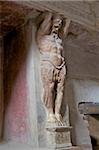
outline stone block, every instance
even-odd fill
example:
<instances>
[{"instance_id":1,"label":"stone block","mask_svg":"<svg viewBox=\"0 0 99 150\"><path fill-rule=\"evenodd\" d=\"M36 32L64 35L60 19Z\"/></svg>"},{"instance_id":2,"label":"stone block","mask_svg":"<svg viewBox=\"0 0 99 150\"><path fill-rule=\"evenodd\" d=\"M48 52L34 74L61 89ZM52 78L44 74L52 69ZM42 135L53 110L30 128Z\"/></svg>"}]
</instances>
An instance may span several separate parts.
<instances>
[{"instance_id":1,"label":"stone block","mask_svg":"<svg viewBox=\"0 0 99 150\"><path fill-rule=\"evenodd\" d=\"M93 149L95 150L99 150L99 146L97 146Z\"/></svg>"},{"instance_id":2,"label":"stone block","mask_svg":"<svg viewBox=\"0 0 99 150\"><path fill-rule=\"evenodd\" d=\"M54 126L50 127L52 126L48 126L46 127L47 137L47 146L48 148L57 149L62 149L66 150L64 149L72 146L71 141L70 135L70 131L72 127L68 126L55 126L57 127Z\"/></svg>"},{"instance_id":3,"label":"stone block","mask_svg":"<svg viewBox=\"0 0 99 150\"><path fill-rule=\"evenodd\" d=\"M56 149L57 148L53 149L44 149L47 150L56 150L54 149L59 150L81 150L81 148L77 146L70 146L66 148L62 148Z\"/></svg>"},{"instance_id":4,"label":"stone block","mask_svg":"<svg viewBox=\"0 0 99 150\"><path fill-rule=\"evenodd\" d=\"M73 147L68 147L64 149L59 149L62 150L81 150L81 148L77 146L71 146Z\"/></svg>"}]
</instances>

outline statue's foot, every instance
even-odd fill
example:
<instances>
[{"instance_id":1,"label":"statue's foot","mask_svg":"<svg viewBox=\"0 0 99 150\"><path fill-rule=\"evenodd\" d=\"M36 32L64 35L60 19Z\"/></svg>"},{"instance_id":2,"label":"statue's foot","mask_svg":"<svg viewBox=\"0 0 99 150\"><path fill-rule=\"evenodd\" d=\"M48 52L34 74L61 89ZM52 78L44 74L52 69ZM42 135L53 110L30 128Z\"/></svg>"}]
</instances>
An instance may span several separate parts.
<instances>
[{"instance_id":1,"label":"statue's foot","mask_svg":"<svg viewBox=\"0 0 99 150\"><path fill-rule=\"evenodd\" d=\"M55 114L51 114L51 112L48 116L47 122L50 123L56 123L57 119L56 120Z\"/></svg>"},{"instance_id":2,"label":"statue's foot","mask_svg":"<svg viewBox=\"0 0 99 150\"><path fill-rule=\"evenodd\" d=\"M66 126L66 124L65 124L61 115L62 114L58 114L60 113L54 114L50 113L48 116L47 123L47 125L51 125L52 124L54 126Z\"/></svg>"},{"instance_id":3,"label":"statue's foot","mask_svg":"<svg viewBox=\"0 0 99 150\"><path fill-rule=\"evenodd\" d=\"M55 116L57 120L58 126L64 126L65 124L61 115L62 114L56 113Z\"/></svg>"}]
</instances>

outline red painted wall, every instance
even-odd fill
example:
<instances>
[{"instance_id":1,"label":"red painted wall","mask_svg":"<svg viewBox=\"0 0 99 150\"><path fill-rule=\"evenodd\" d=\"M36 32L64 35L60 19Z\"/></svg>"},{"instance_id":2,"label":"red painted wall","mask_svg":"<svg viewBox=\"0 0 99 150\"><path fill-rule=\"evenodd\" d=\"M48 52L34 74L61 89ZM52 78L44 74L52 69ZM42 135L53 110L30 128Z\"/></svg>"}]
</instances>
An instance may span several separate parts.
<instances>
[{"instance_id":1,"label":"red painted wall","mask_svg":"<svg viewBox=\"0 0 99 150\"><path fill-rule=\"evenodd\" d=\"M17 139L23 141L26 139L28 125L27 127L27 112L28 114L27 105L27 93L26 74L26 56L25 37L25 33L24 29L19 29L21 30L14 31L5 37L4 42L5 47L4 48L4 90L5 108L4 129L4 138L7 140L12 140Z\"/></svg>"}]
</instances>

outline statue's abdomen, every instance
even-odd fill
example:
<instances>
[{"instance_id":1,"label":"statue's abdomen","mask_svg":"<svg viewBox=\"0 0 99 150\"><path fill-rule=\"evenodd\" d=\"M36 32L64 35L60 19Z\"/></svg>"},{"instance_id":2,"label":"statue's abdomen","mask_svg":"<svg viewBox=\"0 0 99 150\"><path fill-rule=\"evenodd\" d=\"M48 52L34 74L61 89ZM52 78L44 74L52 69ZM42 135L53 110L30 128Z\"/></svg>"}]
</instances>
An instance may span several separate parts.
<instances>
[{"instance_id":1,"label":"statue's abdomen","mask_svg":"<svg viewBox=\"0 0 99 150\"><path fill-rule=\"evenodd\" d=\"M63 48L60 43L56 43L50 36L47 36L43 37L43 38L40 42L40 50L42 54L43 52L43 54L47 52L49 52L49 58L52 63L56 66L59 66L63 63L62 56L61 56Z\"/></svg>"}]
</instances>

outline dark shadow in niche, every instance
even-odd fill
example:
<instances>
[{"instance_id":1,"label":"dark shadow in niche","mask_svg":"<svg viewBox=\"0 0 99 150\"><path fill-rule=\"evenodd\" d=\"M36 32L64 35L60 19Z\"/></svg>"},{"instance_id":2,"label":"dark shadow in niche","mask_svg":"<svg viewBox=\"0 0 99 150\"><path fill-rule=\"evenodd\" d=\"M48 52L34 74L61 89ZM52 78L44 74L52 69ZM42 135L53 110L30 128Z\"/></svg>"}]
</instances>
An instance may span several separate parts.
<instances>
[{"instance_id":1,"label":"dark shadow in niche","mask_svg":"<svg viewBox=\"0 0 99 150\"><path fill-rule=\"evenodd\" d=\"M97 145L97 140L93 137L91 135L91 141L93 150L95 150L95 148Z\"/></svg>"},{"instance_id":2,"label":"dark shadow in niche","mask_svg":"<svg viewBox=\"0 0 99 150\"><path fill-rule=\"evenodd\" d=\"M25 41L24 41L25 39L23 31L20 30L22 29L18 30L20 31L14 30L5 36L4 41L4 95L5 109L6 111L6 108L9 102L12 88L13 88L13 85L18 73L19 72L21 67L24 62L26 55Z\"/></svg>"},{"instance_id":3,"label":"dark shadow in niche","mask_svg":"<svg viewBox=\"0 0 99 150\"><path fill-rule=\"evenodd\" d=\"M98 122L99 120L99 114L92 114L91 116L94 117Z\"/></svg>"},{"instance_id":4,"label":"dark shadow in niche","mask_svg":"<svg viewBox=\"0 0 99 150\"><path fill-rule=\"evenodd\" d=\"M5 120L5 116L7 108L10 102L11 95L13 87L14 87L15 81L20 71L23 64L26 63L26 59L28 52L29 46L30 48L31 38L31 34L33 34L29 31L30 29L28 28L29 22L23 26L19 27L20 28L15 29L4 37L4 65L3 63L4 69L4 75L3 79L4 85L4 122ZM3 126L4 128L4 125ZM4 129L3 130L4 132Z\"/></svg>"}]
</instances>

